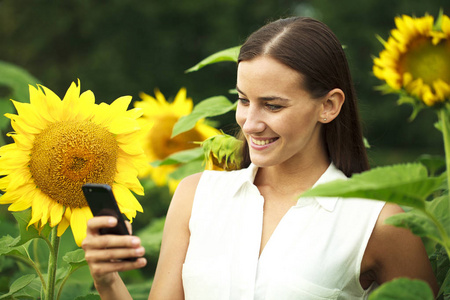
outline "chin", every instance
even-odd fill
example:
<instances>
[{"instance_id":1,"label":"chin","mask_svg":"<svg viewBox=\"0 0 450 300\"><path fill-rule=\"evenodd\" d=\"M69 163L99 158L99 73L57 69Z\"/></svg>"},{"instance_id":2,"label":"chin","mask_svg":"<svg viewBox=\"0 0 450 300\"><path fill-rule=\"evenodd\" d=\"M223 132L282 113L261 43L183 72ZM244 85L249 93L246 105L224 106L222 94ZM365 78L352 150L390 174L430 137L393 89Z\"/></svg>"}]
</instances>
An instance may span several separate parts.
<instances>
[{"instance_id":1,"label":"chin","mask_svg":"<svg viewBox=\"0 0 450 300\"><path fill-rule=\"evenodd\" d=\"M259 167L269 167L277 164L279 162L274 162L273 160L269 159L266 157L255 157L250 156L250 159L253 164Z\"/></svg>"}]
</instances>

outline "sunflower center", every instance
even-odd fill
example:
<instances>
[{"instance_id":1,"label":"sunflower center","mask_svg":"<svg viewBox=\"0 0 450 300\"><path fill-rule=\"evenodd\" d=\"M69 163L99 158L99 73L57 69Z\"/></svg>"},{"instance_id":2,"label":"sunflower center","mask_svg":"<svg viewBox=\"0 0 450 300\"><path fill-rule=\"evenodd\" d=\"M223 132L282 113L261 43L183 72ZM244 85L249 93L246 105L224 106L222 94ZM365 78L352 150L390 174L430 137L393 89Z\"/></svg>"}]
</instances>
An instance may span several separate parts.
<instances>
[{"instance_id":1,"label":"sunflower center","mask_svg":"<svg viewBox=\"0 0 450 300\"><path fill-rule=\"evenodd\" d=\"M112 185L116 170L116 164L118 153L118 145L113 134L103 127L88 121L63 121L52 124L36 136L31 152L30 171L38 188L56 202L72 208L83 207L87 205L81 187L85 183L104 183Z\"/></svg>"},{"instance_id":2,"label":"sunflower center","mask_svg":"<svg viewBox=\"0 0 450 300\"><path fill-rule=\"evenodd\" d=\"M450 83L450 40L442 40L439 44L435 45L432 44L430 39L424 38L415 40L410 46L410 50L400 59L400 73L409 72L414 79L422 78L425 84L432 86L433 82L440 79L447 83Z\"/></svg>"},{"instance_id":3,"label":"sunflower center","mask_svg":"<svg viewBox=\"0 0 450 300\"><path fill-rule=\"evenodd\" d=\"M175 116L163 116L165 117L157 120L149 134L147 149L151 149L158 159L163 159L176 152L197 147L199 146L192 142L202 140L202 136L195 128L171 138L172 130L174 125L178 120L179 118Z\"/></svg>"}]
</instances>

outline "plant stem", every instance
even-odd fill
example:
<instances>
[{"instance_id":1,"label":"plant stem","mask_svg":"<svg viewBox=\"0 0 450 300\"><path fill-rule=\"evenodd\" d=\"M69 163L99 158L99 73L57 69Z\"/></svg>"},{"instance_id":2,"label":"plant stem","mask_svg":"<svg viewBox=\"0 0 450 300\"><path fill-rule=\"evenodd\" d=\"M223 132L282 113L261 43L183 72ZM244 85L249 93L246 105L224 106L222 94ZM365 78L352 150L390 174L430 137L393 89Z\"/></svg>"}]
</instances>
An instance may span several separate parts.
<instances>
[{"instance_id":1,"label":"plant stem","mask_svg":"<svg viewBox=\"0 0 450 300\"><path fill-rule=\"evenodd\" d=\"M45 300L53 300L54 298L55 287L56 275L57 264L58 254L60 239L57 235L57 228L56 226L52 228L51 237L51 244L48 265L48 269L47 288L45 292Z\"/></svg>"},{"instance_id":2,"label":"plant stem","mask_svg":"<svg viewBox=\"0 0 450 300\"><path fill-rule=\"evenodd\" d=\"M447 180L447 189L450 193L450 127L449 112L445 107L439 110L439 118L441 122L443 138L445 153L446 168ZM444 228L440 228L441 234L446 236L443 236L445 244L445 248L450 258L449 239L446 231ZM450 210L448 213L450 214Z\"/></svg>"},{"instance_id":3,"label":"plant stem","mask_svg":"<svg viewBox=\"0 0 450 300\"><path fill-rule=\"evenodd\" d=\"M443 138L444 143L445 155L446 164L447 182L447 187L450 192L450 143L449 120L449 116L448 111L444 108L443 108L439 110L439 117L441 122Z\"/></svg>"}]
</instances>

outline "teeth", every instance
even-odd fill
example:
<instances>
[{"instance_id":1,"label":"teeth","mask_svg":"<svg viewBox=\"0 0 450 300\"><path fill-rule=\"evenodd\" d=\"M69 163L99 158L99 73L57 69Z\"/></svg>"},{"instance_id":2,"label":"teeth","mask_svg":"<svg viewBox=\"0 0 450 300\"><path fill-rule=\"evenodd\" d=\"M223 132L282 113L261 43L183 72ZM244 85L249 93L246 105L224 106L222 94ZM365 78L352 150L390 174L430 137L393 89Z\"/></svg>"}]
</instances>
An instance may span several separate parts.
<instances>
[{"instance_id":1,"label":"teeth","mask_svg":"<svg viewBox=\"0 0 450 300\"><path fill-rule=\"evenodd\" d=\"M252 142L257 145L264 146L262 145L266 145L270 143L271 143L277 139L261 140L257 140L252 138Z\"/></svg>"}]
</instances>

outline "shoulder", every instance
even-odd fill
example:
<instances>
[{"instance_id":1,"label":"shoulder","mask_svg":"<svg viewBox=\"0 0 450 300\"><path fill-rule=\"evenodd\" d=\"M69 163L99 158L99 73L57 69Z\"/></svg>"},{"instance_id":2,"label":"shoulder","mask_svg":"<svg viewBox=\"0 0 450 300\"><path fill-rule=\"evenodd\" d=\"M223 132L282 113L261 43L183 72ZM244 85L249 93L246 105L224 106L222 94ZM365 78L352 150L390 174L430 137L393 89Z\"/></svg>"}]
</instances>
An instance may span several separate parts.
<instances>
[{"instance_id":1,"label":"shoulder","mask_svg":"<svg viewBox=\"0 0 450 300\"><path fill-rule=\"evenodd\" d=\"M433 274L428 257L421 239L413 234L410 230L393 226L385 223L386 219L394 215L404 213L403 209L399 206L391 203L387 203L382 210L380 214L368 244L365 255L366 262L370 261L378 283L380 284L398 277L406 277L424 280L429 283L433 290L436 290L436 280Z\"/></svg>"},{"instance_id":2,"label":"shoulder","mask_svg":"<svg viewBox=\"0 0 450 300\"><path fill-rule=\"evenodd\" d=\"M194 199L196 190L201 178L203 173L197 173L188 176L181 180L176 189L172 199L170 207L176 207L174 208L180 207L185 209L192 208L192 204Z\"/></svg>"},{"instance_id":3,"label":"shoulder","mask_svg":"<svg viewBox=\"0 0 450 300\"><path fill-rule=\"evenodd\" d=\"M166 224L172 220L178 220L177 222L188 224L190 218L195 195L198 184L202 176L202 173L195 173L197 174L190 175L181 180L176 189L170 203L166 218Z\"/></svg>"}]
</instances>

